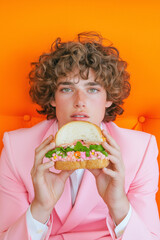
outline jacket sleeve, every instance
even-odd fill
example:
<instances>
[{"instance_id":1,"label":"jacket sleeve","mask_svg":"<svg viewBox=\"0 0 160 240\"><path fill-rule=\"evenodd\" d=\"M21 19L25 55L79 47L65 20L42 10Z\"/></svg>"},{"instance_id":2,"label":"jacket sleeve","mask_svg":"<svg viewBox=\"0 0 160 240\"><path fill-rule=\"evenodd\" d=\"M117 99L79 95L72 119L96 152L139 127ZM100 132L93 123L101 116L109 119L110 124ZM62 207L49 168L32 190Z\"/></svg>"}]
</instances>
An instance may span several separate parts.
<instances>
[{"instance_id":1,"label":"jacket sleeve","mask_svg":"<svg viewBox=\"0 0 160 240\"><path fill-rule=\"evenodd\" d=\"M132 214L130 219L122 236L117 239L126 240L147 240L160 240L160 224L158 211L157 204L155 198L158 187L159 171L157 159L158 151L156 141L154 136L151 136L150 140L147 147L139 168L130 186L127 196L130 203L132 207ZM113 224L111 219L109 216L108 223L112 239L116 239L116 238L114 233L112 229Z\"/></svg>"},{"instance_id":2,"label":"jacket sleeve","mask_svg":"<svg viewBox=\"0 0 160 240\"><path fill-rule=\"evenodd\" d=\"M14 162L12 155L12 151L10 147L10 140L8 134L9 133L5 133L4 138L4 147L1 154L0 163L0 240L15 240L19 239L28 240L32 240L28 232L26 218L26 212L29 206L28 195L26 188L17 171ZM49 239L49 231L47 235L45 239ZM50 221L49 224L50 226Z\"/></svg>"}]
</instances>

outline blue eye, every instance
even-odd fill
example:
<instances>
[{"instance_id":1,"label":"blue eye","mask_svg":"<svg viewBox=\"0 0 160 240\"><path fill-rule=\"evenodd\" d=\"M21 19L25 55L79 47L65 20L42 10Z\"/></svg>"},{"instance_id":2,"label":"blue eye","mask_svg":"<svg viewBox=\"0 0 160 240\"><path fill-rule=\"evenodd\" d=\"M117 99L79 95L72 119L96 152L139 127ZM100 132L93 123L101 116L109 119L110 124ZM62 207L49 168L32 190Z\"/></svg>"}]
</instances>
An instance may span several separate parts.
<instances>
[{"instance_id":1,"label":"blue eye","mask_svg":"<svg viewBox=\"0 0 160 240\"><path fill-rule=\"evenodd\" d=\"M99 89L93 88L92 88L88 90L90 93L95 93L99 92Z\"/></svg>"},{"instance_id":2,"label":"blue eye","mask_svg":"<svg viewBox=\"0 0 160 240\"><path fill-rule=\"evenodd\" d=\"M63 88L59 91L64 92L68 92L73 91L69 88Z\"/></svg>"}]
</instances>

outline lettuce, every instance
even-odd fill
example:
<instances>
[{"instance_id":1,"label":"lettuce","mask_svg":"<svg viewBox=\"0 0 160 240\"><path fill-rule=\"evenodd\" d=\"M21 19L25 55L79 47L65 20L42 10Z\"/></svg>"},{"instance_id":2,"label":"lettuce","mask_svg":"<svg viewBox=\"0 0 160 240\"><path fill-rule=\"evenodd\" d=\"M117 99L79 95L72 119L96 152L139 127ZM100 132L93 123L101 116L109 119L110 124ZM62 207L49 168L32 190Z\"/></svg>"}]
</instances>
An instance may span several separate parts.
<instances>
[{"instance_id":1,"label":"lettuce","mask_svg":"<svg viewBox=\"0 0 160 240\"><path fill-rule=\"evenodd\" d=\"M84 152L86 153L86 157L89 157L90 155L90 151L93 150L98 151L105 155L106 156L108 156L108 154L105 150L102 145L90 145L89 148L85 146L83 146L83 145L79 140L74 147L69 147L65 148L61 147L58 147L53 150L51 150L45 154L46 157L51 158L53 154L54 153L55 153L59 156L65 157L66 155L67 157L67 152L71 151L75 151Z\"/></svg>"}]
</instances>

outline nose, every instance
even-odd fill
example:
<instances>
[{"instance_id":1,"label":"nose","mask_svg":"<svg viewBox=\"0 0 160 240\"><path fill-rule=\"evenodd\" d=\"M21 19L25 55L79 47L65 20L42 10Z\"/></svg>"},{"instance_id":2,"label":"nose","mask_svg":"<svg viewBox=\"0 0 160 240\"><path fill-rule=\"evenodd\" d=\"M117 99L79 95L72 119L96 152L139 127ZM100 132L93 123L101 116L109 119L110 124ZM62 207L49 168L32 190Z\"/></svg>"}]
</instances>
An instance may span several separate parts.
<instances>
[{"instance_id":1,"label":"nose","mask_svg":"<svg viewBox=\"0 0 160 240\"><path fill-rule=\"evenodd\" d=\"M86 105L86 99L85 95L82 91L78 91L75 93L74 106L76 108L84 108Z\"/></svg>"}]
</instances>

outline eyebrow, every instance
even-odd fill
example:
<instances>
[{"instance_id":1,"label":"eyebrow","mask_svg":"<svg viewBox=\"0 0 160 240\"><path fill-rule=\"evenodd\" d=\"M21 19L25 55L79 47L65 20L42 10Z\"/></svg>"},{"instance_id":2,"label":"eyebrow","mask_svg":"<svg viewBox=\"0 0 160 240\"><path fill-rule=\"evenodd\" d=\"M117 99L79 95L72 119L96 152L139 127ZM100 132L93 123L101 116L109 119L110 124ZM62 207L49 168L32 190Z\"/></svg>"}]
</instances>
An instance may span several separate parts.
<instances>
[{"instance_id":1,"label":"eyebrow","mask_svg":"<svg viewBox=\"0 0 160 240\"><path fill-rule=\"evenodd\" d=\"M103 86L98 82L89 82L83 85L87 86ZM68 81L70 82L59 82L57 85L57 87L61 85L68 85L72 86L76 84L75 83Z\"/></svg>"}]
</instances>

